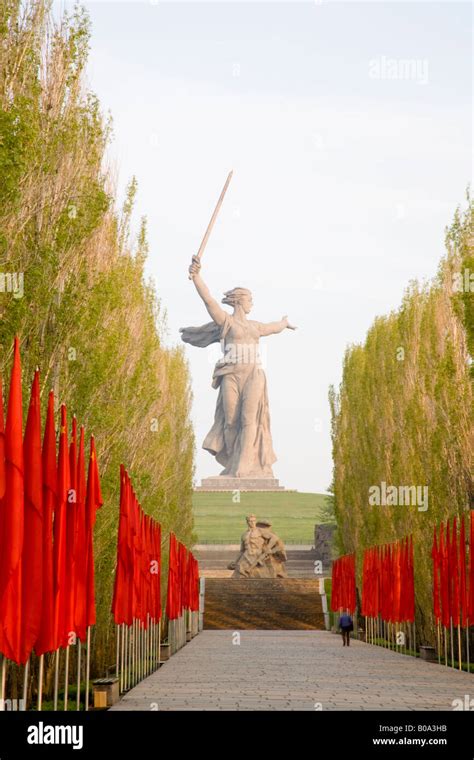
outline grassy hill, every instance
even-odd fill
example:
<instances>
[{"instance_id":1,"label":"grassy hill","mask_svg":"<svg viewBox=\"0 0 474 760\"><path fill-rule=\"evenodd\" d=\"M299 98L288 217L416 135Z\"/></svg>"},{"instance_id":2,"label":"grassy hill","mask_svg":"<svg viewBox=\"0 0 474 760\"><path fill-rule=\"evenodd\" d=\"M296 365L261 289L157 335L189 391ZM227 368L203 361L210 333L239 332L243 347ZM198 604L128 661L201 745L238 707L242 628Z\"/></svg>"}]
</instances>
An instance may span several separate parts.
<instances>
[{"instance_id":1,"label":"grassy hill","mask_svg":"<svg viewBox=\"0 0 474 760\"><path fill-rule=\"evenodd\" d=\"M268 493L264 492L241 492L240 503L232 503L232 492L194 492L193 497L193 509L198 543L239 543L240 538L246 527L245 516L254 512L258 518L268 518L272 523L273 528L285 543L297 543L312 544L314 540L314 526L319 520L320 511L324 504L325 494L289 492Z\"/></svg>"}]
</instances>

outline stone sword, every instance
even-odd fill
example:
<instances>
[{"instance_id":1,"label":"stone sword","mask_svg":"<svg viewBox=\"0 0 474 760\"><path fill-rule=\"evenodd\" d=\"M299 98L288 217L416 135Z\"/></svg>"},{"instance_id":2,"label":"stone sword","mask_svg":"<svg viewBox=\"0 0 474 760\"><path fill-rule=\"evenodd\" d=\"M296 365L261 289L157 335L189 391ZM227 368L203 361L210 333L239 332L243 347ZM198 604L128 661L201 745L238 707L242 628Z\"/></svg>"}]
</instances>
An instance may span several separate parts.
<instances>
[{"instance_id":1,"label":"stone sword","mask_svg":"<svg viewBox=\"0 0 474 760\"><path fill-rule=\"evenodd\" d=\"M203 253L215 222L224 198L226 192L233 174L233 169L229 173L209 223L203 238L199 249L197 254L197 258L201 259ZM188 279L192 280L193 278L190 274Z\"/></svg>"}]
</instances>

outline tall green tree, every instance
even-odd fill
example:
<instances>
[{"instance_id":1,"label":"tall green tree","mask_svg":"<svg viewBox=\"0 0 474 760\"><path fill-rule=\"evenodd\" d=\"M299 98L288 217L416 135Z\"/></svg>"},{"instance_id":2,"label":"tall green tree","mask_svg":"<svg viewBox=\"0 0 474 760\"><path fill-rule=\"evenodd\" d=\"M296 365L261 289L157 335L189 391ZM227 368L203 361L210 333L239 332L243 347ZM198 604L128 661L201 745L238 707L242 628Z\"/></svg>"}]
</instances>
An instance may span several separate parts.
<instances>
[{"instance_id":1,"label":"tall green tree","mask_svg":"<svg viewBox=\"0 0 474 760\"><path fill-rule=\"evenodd\" d=\"M344 356L342 381L338 391L330 389L334 470L334 493L338 550L342 553L357 551L359 582L363 549L368 546L390 542L412 532L414 538L418 627L427 641L433 632L431 604L431 544L434 525L474 507L472 470L473 432L473 388L470 374L473 350L473 292L456 288L459 277L472 266L472 231L473 209L470 200L465 212L458 211L446 236L447 253L433 282L423 285L414 282L408 288L399 309L374 321L363 344L350 346ZM428 509L424 511L415 506L377 506L370 503L369 488L383 484L428 487Z\"/></svg>"},{"instance_id":2,"label":"tall green tree","mask_svg":"<svg viewBox=\"0 0 474 760\"><path fill-rule=\"evenodd\" d=\"M37 364L41 369L43 401L50 388L96 439L105 504L98 514L96 538L98 621L95 632L95 668L100 671L112 660L110 612L117 534L120 462L127 466L143 508L162 523L164 541L171 529L187 545L193 542L192 495L194 440L190 419L191 392L188 368L182 350L164 345L165 318L157 293L143 275L148 249L145 220L134 240L131 230L136 183L132 179L123 209L116 210L114 187L103 157L111 132L101 113L98 100L84 85L89 43L89 21L80 6L55 23L46 0L4 0L0 7L0 270L4 286L0 295L0 370L4 378L8 376L14 334L20 335L25 389ZM162 574L166 578L166 550Z\"/></svg>"}]
</instances>

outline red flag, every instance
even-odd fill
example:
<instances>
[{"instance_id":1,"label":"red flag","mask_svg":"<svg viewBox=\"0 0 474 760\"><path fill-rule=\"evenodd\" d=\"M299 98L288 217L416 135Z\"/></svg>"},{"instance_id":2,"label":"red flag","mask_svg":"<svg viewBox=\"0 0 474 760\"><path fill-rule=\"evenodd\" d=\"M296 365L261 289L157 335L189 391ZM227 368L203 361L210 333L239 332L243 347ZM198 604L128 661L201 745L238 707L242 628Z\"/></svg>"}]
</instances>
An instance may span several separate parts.
<instances>
[{"instance_id":1,"label":"red flag","mask_svg":"<svg viewBox=\"0 0 474 760\"><path fill-rule=\"evenodd\" d=\"M466 577L466 545L465 522L464 514L461 520L461 524L459 542L459 564L460 594L460 600L462 616L461 619L461 625L466 628L469 613L468 610L468 601Z\"/></svg>"},{"instance_id":2,"label":"red flag","mask_svg":"<svg viewBox=\"0 0 474 760\"><path fill-rule=\"evenodd\" d=\"M68 501L70 481L68 446L67 415L66 407L61 405L61 422L59 440L57 496L57 503L54 521L54 537L53 558L55 593L55 613L54 618L55 648L68 646L68 635L66 614L67 610L67 556L66 552L67 542L67 529Z\"/></svg>"},{"instance_id":3,"label":"red flag","mask_svg":"<svg viewBox=\"0 0 474 760\"><path fill-rule=\"evenodd\" d=\"M436 526L434 526L433 542L431 555L432 557L433 589L433 607L435 622L438 623L441 617L441 612L439 592L439 561L440 559L437 544Z\"/></svg>"},{"instance_id":4,"label":"red flag","mask_svg":"<svg viewBox=\"0 0 474 760\"><path fill-rule=\"evenodd\" d=\"M3 526L3 501L5 496L6 482L5 448L5 432L4 417L3 394L2 381L0 376L0 546L3 546L2 538Z\"/></svg>"},{"instance_id":5,"label":"red flag","mask_svg":"<svg viewBox=\"0 0 474 760\"><path fill-rule=\"evenodd\" d=\"M65 614L66 618L66 627L69 635L76 632L75 617L76 587L76 561L77 539L77 427L77 421L74 414L72 422L72 431L71 440L69 448L69 463L70 481L68 498L67 515L66 543L67 573L66 610Z\"/></svg>"},{"instance_id":6,"label":"red flag","mask_svg":"<svg viewBox=\"0 0 474 760\"><path fill-rule=\"evenodd\" d=\"M154 551L153 560L154 558L156 572L154 574L154 597L153 616L156 621L160 620L162 615L161 604L161 527L159 523L155 523L154 538Z\"/></svg>"},{"instance_id":7,"label":"red flag","mask_svg":"<svg viewBox=\"0 0 474 760\"><path fill-rule=\"evenodd\" d=\"M15 337L13 363L11 375L5 434L5 465L6 479L5 496L3 502L3 539L0 578L0 618L3 622L3 652L7 658L19 663L21 659L21 592L22 584L21 575L22 565L21 561L24 535L24 473L22 427L22 397L19 340Z\"/></svg>"},{"instance_id":8,"label":"red flag","mask_svg":"<svg viewBox=\"0 0 474 760\"><path fill-rule=\"evenodd\" d=\"M393 565L394 569L393 580L393 597L392 602L393 606L392 613L392 620L395 622L400 622L401 583L401 574L402 570L401 565L401 549L400 542L397 541L393 547Z\"/></svg>"},{"instance_id":9,"label":"red flag","mask_svg":"<svg viewBox=\"0 0 474 760\"><path fill-rule=\"evenodd\" d=\"M471 624L474 620L474 511L471 510L470 515L470 530L469 553L469 582L468 591L469 595L468 606L468 623Z\"/></svg>"},{"instance_id":10,"label":"red flag","mask_svg":"<svg viewBox=\"0 0 474 760\"><path fill-rule=\"evenodd\" d=\"M140 547L139 543L140 537L140 508L134 491L132 486L130 486L131 490L131 545L132 549L131 554L131 573L130 596L131 614L133 618L139 618L141 605L140 594L140 582L139 565Z\"/></svg>"},{"instance_id":11,"label":"red flag","mask_svg":"<svg viewBox=\"0 0 474 760\"><path fill-rule=\"evenodd\" d=\"M76 578L75 613L74 612L75 629L78 637L83 643L86 638L87 576L87 554L88 550L87 539L86 492L85 455L85 435L84 426L80 428L79 450L77 462L76 487L77 498L76 509L76 516L77 526L75 554Z\"/></svg>"},{"instance_id":12,"label":"red flag","mask_svg":"<svg viewBox=\"0 0 474 760\"><path fill-rule=\"evenodd\" d=\"M408 542L408 590L407 613L407 622L414 622L415 618L415 596L414 573L414 548L412 535L407 538Z\"/></svg>"},{"instance_id":13,"label":"red flag","mask_svg":"<svg viewBox=\"0 0 474 760\"><path fill-rule=\"evenodd\" d=\"M90 454L87 485L86 504L87 549L87 594L86 623L87 627L95 624L96 620L94 569L93 533L96 520L96 513L103 503L101 492L96 450L94 438L92 435L90 443Z\"/></svg>"},{"instance_id":14,"label":"red flag","mask_svg":"<svg viewBox=\"0 0 474 760\"><path fill-rule=\"evenodd\" d=\"M178 549L175 535L171 531L170 535L169 552L168 581L166 613L169 620L177 619L180 615L179 602L179 570Z\"/></svg>"},{"instance_id":15,"label":"red flag","mask_svg":"<svg viewBox=\"0 0 474 760\"><path fill-rule=\"evenodd\" d=\"M193 565L192 588L192 603L191 610L196 612L199 611L199 568L198 561L193 557Z\"/></svg>"},{"instance_id":16,"label":"red flag","mask_svg":"<svg viewBox=\"0 0 474 760\"><path fill-rule=\"evenodd\" d=\"M112 607L115 623L120 624L126 623L128 625L132 625L132 618L129 614L129 586L132 579L130 575L130 564L129 527L130 517L129 513L130 509L130 493L128 476L122 464L120 467L120 506L119 523L117 545L117 560Z\"/></svg>"},{"instance_id":17,"label":"red flag","mask_svg":"<svg viewBox=\"0 0 474 760\"><path fill-rule=\"evenodd\" d=\"M39 386L39 372L35 371L24 438L24 465L25 469L24 486L24 539L22 557L22 653L21 658L23 662L27 660L40 633L42 610L43 578L43 494L42 471L40 393Z\"/></svg>"},{"instance_id":18,"label":"red flag","mask_svg":"<svg viewBox=\"0 0 474 760\"><path fill-rule=\"evenodd\" d=\"M187 607L187 595L186 591L187 571L187 556L188 552L184 544L180 543L180 611L180 615L182 615Z\"/></svg>"},{"instance_id":19,"label":"red flag","mask_svg":"<svg viewBox=\"0 0 474 760\"><path fill-rule=\"evenodd\" d=\"M451 596L451 614L453 625L455 626L459 625L460 621L459 610L460 606L459 601L459 585L457 540L457 521L455 516L453 520L451 539L450 552L450 560L451 582L450 586Z\"/></svg>"},{"instance_id":20,"label":"red flag","mask_svg":"<svg viewBox=\"0 0 474 760\"><path fill-rule=\"evenodd\" d=\"M43 506L43 587L41 625L39 635L35 647L35 651L38 656L48 651L52 651L57 647L54 632L54 592L53 569L53 516L55 509L57 494L56 440L54 414L54 395L52 390L49 395L46 421L43 441L42 456Z\"/></svg>"},{"instance_id":21,"label":"red flag","mask_svg":"<svg viewBox=\"0 0 474 760\"><path fill-rule=\"evenodd\" d=\"M3 539L4 501L6 485L5 454L5 434L4 417L3 394L2 381L0 376L0 546L3 546ZM3 624L0 616L0 652L3 652ZM0 580L2 570L0 562Z\"/></svg>"},{"instance_id":22,"label":"red flag","mask_svg":"<svg viewBox=\"0 0 474 760\"><path fill-rule=\"evenodd\" d=\"M446 525L446 540L444 533L444 524L440 526L439 548L440 562L440 585L441 607L441 613L442 625L446 628L450 626L450 606L449 583L449 554L448 550L449 544L449 522Z\"/></svg>"}]
</instances>

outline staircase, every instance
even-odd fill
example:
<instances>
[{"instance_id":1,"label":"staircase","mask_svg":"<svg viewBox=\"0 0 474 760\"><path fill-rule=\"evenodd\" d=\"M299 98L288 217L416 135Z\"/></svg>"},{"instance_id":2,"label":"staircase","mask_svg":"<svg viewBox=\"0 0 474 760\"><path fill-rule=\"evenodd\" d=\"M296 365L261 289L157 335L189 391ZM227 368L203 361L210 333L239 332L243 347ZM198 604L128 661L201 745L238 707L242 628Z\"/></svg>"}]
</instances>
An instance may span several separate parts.
<instances>
[{"instance_id":1,"label":"staircase","mask_svg":"<svg viewBox=\"0 0 474 760\"><path fill-rule=\"evenodd\" d=\"M204 629L228 629L305 630L309 629L324 630L324 618L318 580L314 578L262 579L251 579L247 580L220 578L205 578L205 596Z\"/></svg>"}]
</instances>

